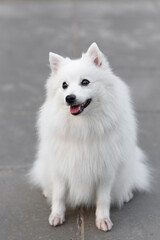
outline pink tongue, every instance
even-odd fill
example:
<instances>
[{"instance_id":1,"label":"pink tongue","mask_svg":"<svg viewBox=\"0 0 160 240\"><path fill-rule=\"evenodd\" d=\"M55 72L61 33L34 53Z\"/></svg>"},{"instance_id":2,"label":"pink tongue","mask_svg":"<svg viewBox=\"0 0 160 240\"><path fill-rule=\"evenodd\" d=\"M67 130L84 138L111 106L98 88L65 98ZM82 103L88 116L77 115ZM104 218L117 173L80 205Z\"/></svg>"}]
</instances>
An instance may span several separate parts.
<instances>
[{"instance_id":1,"label":"pink tongue","mask_svg":"<svg viewBox=\"0 0 160 240\"><path fill-rule=\"evenodd\" d=\"M80 105L76 106L70 106L70 111L73 115L74 114L78 113L80 109Z\"/></svg>"}]
</instances>

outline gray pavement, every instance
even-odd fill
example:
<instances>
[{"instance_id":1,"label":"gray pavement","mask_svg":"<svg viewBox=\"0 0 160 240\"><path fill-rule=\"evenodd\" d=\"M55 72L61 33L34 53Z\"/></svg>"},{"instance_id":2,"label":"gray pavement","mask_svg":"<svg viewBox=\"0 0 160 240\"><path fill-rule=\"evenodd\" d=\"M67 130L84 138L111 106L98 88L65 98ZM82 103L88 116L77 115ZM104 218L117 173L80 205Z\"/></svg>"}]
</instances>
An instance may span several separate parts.
<instances>
[{"instance_id":1,"label":"gray pavement","mask_svg":"<svg viewBox=\"0 0 160 240\"><path fill-rule=\"evenodd\" d=\"M12 2L4 1L0 2L0 136L0 240L36 240L83 239L134 240L160 240L160 147L160 13L160 4L158 0L142 0L78 1L20 1ZM139 122L139 134L140 144L149 157L151 166L155 169L154 173L155 179L153 186L154 190L152 194L137 194L132 202L126 205L120 210L114 208L110 211L114 226L110 233L103 233L97 230L94 224L94 209L85 209L67 210L66 222L63 226L55 228L50 227L48 223L49 207L39 191L31 188L27 181L26 173L34 159L36 146L36 134L35 127L36 113L44 98L44 88L45 80L49 74L48 61L48 52L51 51L74 58L80 56L81 52L86 50L92 41L96 41L108 57L113 70L127 82L131 89Z\"/></svg>"}]
</instances>

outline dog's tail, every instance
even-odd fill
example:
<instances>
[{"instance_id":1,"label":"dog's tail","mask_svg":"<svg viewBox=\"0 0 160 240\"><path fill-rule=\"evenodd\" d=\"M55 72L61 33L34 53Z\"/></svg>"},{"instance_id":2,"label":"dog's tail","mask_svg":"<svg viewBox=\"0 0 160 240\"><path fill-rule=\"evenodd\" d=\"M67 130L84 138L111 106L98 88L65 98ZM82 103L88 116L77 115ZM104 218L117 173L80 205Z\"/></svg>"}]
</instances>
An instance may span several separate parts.
<instances>
[{"instance_id":1,"label":"dog's tail","mask_svg":"<svg viewBox=\"0 0 160 240\"><path fill-rule=\"evenodd\" d=\"M149 192L151 190L152 180L152 171L150 166L149 165L148 160L146 156L141 149L137 147L136 152L136 161L135 172L136 176L135 181L135 189L139 191L145 191Z\"/></svg>"},{"instance_id":2,"label":"dog's tail","mask_svg":"<svg viewBox=\"0 0 160 240\"><path fill-rule=\"evenodd\" d=\"M33 186L40 188L42 187L42 167L40 163L40 161L35 161L33 165L28 172L27 175L29 183Z\"/></svg>"}]
</instances>

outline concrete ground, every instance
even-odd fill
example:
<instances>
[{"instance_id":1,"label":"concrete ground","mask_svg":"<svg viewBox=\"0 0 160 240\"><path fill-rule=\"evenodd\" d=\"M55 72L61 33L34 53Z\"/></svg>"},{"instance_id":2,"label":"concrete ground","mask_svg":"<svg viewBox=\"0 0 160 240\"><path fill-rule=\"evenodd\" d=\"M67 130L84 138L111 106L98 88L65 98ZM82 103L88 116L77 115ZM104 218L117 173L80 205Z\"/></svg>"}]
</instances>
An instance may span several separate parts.
<instances>
[{"instance_id":1,"label":"concrete ground","mask_svg":"<svg viewBox=\"0 0 160 240\"><path fill-rule=\"evenodd\" d=\"M160 157L160 4L158 0L141 0L75 1L16 1L0 1L0 125L0 240L41 240L80 239L95 240L99 239L118 240L160 240ZM66 222L62 227L52 228L48 223L49 207L39 191L31 188L27 181L26 173L34 159L36 146L36 138L35 125L36 113L39 107L44 100L44 88L45 80L49 74L48 61L48 52L52 51L66 56L75 57L80 56L81 52L86 50L92 41L96 41L107 56L114 71L126 81L131 88L139 123L139 133L140 145L145 151L149 157L151 166L155 169L154 173L155 179L153 186L154 190L152 194L137 194L132 202L124 206L122 210L114 209L110 210L114 226L111 232L104 233L97 230L94 223L94 211L85 209L67 210Z\"/></svg>"}]
</instances>

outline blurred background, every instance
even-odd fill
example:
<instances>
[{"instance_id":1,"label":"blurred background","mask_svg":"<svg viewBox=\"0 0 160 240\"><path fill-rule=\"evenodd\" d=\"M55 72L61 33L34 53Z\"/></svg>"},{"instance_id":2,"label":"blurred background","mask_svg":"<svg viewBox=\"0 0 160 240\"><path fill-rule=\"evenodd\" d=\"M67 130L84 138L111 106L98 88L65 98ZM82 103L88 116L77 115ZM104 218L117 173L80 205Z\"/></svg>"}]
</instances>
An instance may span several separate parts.
<instances>
[{"instance_id":1,"label":"blurred background","mask_svg":"<svg viewBox=\"0 0 160 240\"><path fill-rule=\"evenodd\" d=\"M26 1L15 0L5 1L0 1L0 234L0 238L4 240L71 239L109 239L160 240L160 207L159 203L160 193L159 184L160 178L159 174L160 168L160 52L160 0L84 0ZM140 144L147 154L155 171L154 193L149 195L137 195L134 200L121 211L113 209L111 214L115 226L110 233L105 234L96 230L94 223L94 213L90 210L83 212L68 210L67 221L65 225L60 228L52 229L48 224L49 208L39 191L30 189L25 177L26 173L34 159L36 148L36 134L35 125L37 112L45 97L44 85L50 72L48 60L48 55L50 51L73 58L79 58L94 40L108 58L114 72L118 75L130 86L136 109L139 125L139 134ZM77 220L80 216L82 220L82 226L78 225Z\"/></svg>"}]
</instances>

